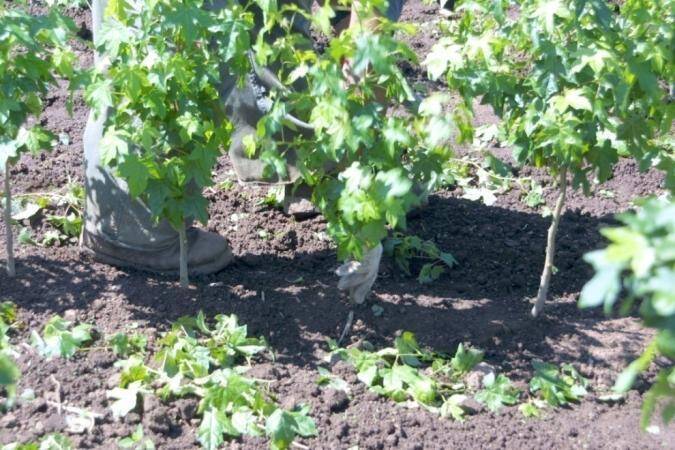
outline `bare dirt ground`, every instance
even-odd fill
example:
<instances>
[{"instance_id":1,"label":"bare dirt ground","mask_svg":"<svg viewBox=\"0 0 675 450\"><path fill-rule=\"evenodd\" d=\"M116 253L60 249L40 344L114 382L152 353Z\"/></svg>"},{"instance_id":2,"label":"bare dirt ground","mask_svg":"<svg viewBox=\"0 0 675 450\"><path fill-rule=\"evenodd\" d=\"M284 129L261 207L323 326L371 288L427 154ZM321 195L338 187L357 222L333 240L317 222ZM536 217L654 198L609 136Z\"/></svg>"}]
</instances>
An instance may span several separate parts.
<instances>
[{"instance_id":1,"label":"bare dirt ground","mask_svg":"<svg viewBox=\"0 0 675 450\"><path fill-rule=\"evenodd\" d=\"M351 396L317 387L317 366L322 365L327 338L338 338L350 307L335 289L336 254L326 237L321 217L299 223L258 202L266 192L250 188L215 189L210 193L211 217L208 228L228 237L238 260L219 274L195 279L191 290L179 290L177 280L131 270L120 270L85 259L74 245L48 248L25 246L18 248L17 277L11 280L0 270L0 299L16 302L24 328L11 341L28 342L30 329L40 329L52 315L59 314L94 324L101 336L124 330L135 323L152 342L179 316L203 311L208 315L236 313L252 334L264 336L278 355L276 362L258 361L252 369L256 376L274 381L270 388L284 406L308 403L319 430L319 437L298 441L312 449L340 449L358 445L360 449L565 448L673 448L675 429L661 429L659 434L640 433L638 423L646 379L621 403L607 405L597 398L609 389L618 371L639 354L648 337L634 318L606 319L599 311L581 311L575 306L580 289L593 273L581 258L584 253L603 244L597 229L611 223L613 214L627 208L632 198L658 191L663 178L657 171L640 174L634 164L624 159L604 189L614 193L613 197L571 195L560 229L556 266L547 311L539 320L529 319L530 299L535 294L542 265L548 219L521 203L519 190L509 191L490 207L461 198L461 191L441 191L431 196L429 206L410 222L410 231L432 240L455 256L460 264L431 285L422 285L401 273L386 259L369 302L356 308L352 340L367 339L377 346L387 345L403 330L413 331L423 346L451 353L459 342L469 342L486 350L486 359L522 387L532 374L531 360L572 363L591 381L592 391L578 406L546 411L543 419L526 420L514 406L497 413L482 412L462 423L440 419L420 409L407 409L367 391L349 367L339 362L330 369L350 382ZM20 367L23 375L18 389L33 388L37 398L0 417L0 444L29 440L66 427L62 416L47 402L57 389L50 376L59 381L62 401L103 414L92 433L70 436L77 448L116 448L116 440L131 433L139 422L160 449L196 448L194 405L187 401L156 405L146 414L129 414L121 423L113 420L104 392L113 386L115 355L103 348L78 353L73 359L46 361L27 347L21 347ZM15 192L42 191L61 186L70 179L82 181L81 137L88 111L79 101L71 118L64 109L65 91L51 92L42 122L52 129L70 135L70 144L58 146L50 156L24 158L12 172ZM415 1L406 4L403 19L422 24L423 32L410 42L422 57L436 39L429 22L438 18L437 8ZM263 440L246 438L231 443L231 448L262 448ZM226 156L219 162L219 179L232 178ZM86 35L89 19L85 12L74 15ZM556 192L545 187L546 204L552 206ZM546 187L551 182L540 173L530 172ZM488 111L480 110L478 120L493 121ZM385 311L376 317L370 307L378 303ZM91 62L91 52L81 47L81 58ZM0 227L0 239L4 249L4 228Z\"/></svg>"}]
</instances>

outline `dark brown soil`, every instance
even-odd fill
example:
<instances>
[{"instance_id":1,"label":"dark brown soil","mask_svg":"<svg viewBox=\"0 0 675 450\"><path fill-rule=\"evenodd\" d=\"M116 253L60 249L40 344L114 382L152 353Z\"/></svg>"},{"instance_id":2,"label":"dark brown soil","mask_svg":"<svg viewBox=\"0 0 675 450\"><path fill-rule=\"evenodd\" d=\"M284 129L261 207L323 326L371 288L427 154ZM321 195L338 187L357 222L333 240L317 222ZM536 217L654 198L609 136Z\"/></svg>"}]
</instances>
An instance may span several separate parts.
<instances>
[{"instance_id":1,"label":"dark brown soil","mask_svg":"<svg viewBox=\"0 0 675 450\"><path fill-rule=\"evenodd\" d=\"M23 374L18 391L33 389L37 398L0 417L0 444L33 439L50 431L63 431L66 423L51 403L57 392L64 403L103 414L91 433L70 436L77 448L116 448L116 440L131 433L139 421L160 449L196 448L194 406L183 402L155 406L153 415L130 414L121 422L114 422L104 393L115 381L114 355L104 348L80 352L71 360L44 360L26 345L31 329L40 329L54 313L94 324L101 336L136 326L153 341L178 316L198 313L236 313L253 334L265 336L279 357L274 363L259 361L252 369L257 377L274 380L271 388L284 406L308 403L319 430L319 437L299 441L310 448L340 449L358 445L362 449L405 448L673 448L674 427L652 434L639 432L640 405L647 383L644 379L623 403L611 405L598 401L627 362L639 354L648 336L635 319L607 319L597 311L581 311L575 306L579 291L592 272L580 257L603 243L597 229L612 222L612 214L628 207L631 198L658 191L663 177L657 172L640 174L634 164L624 159L604 189L614 193L614 197L571 195L560 231L555 275L546 312L539 320L529 319L530 299L535 294L542 263L548 220L522 204L518 190L506 193L491 207L461 199L461 192L443 191L431 196L429 206L410 222L410 231L433 241L456 256L460 264L431 285L421 285L397 271L386 259L370 300L356 309L351 340L367 339L377 345L388 345L402 329L415 332L421 344L439 351L453 351L458 342L469 342L486 350L486 359L522 386L530 378L532 359L572 363L591 380L592 392L579 406L547 411L541 420L525 420L516 408L507 408L498 414L483 412L461 424L438 418L422 410L404 408L365 390L348 367L340 362L331 369L351 383L350 397L316 386L317 366L322 365L327 338L338 338L350 307L335 288L336 254L326 237L321 217L299 223L259 203L265 192L257 188L214 189L208 194L212 204L209 228L229 237L237 262L219 274L195 279L191 290L180 290L175 279L105 266L82 257L75 245L57 248L19 247L17 277L11 280L0 270L0 300L11 300L19 306L23 327L13 340L21 354L18 360ZM64 90L54 91L42 121L53 130L70 134L70 144L59 146L51 156L24 159L12 172L15 192L26 192L62 186L68 179L82 180L81 135L88 112L79 101L71 118L63 108ZM422 24L438 17L436 8L415 1L405 7L404 18ZM436 38L427 31L411 41L422 57ZM247 438L232 443L232 448L262 448L264 441ZM219 165L219 179L232 178L225 156ZM556 193L548 186L545 191L548 205L552 206ZM488 110L480 109L478 120L493 121ZM370 309L376 303L385 311L377 318ZM79 12L75 20L88 23L87 15ZM551 180L532 172L547 187ZM84 61L91 61L90 53L82 51Z\"/></svg>"}]
</instances>

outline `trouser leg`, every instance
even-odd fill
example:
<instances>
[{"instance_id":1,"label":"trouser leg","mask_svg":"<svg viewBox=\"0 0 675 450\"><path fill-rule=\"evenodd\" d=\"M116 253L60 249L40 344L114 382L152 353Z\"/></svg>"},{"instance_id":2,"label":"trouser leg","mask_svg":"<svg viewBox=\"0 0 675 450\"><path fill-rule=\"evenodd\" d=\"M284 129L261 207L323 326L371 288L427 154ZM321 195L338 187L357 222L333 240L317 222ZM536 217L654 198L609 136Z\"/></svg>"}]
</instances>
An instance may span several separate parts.
<instances>
[{"instance_id":1,"label":"trouser leg","mask_svg":"<svg viewBox=\"0 0 675 450\"><path fill-rule=\"evenodd\" d=\"M166 220L154 221L149 208L142 201L131 198L126 182L115 176L112 170L100 161L100 145L104 130L106 114L96 117L90 113L83 139L85 171L85 224L82 239L82 249L98 260L110 264L159 272L175 273L179 266L179 243L178 234ZM203 274L215 272L226 266L233 258L226 240L217 234L191 228L188 232L188 268L194 274ZM107 0L92 0L93 32L95 40L100 28Z\"/></svg>"},{"instance_id":2,"label":"trouser leg","mask_svg":"<svg viewBox=\"0 0 675 450\"><path fill-rule=\"evenodd\" d=\"M177 240L177 233L165 220L155 224L149 209L141 202L130 197L126 183L115 176L110 168L100 163L100 143L104 131L105 113L98 118L90 113L84 135L85 181L86 197L85 220L85 230L88 234L125 248L147 250L169 246ZM99 32L107 0L92 0L93 35L95 40Z\"/></svg>"}]
</instances>

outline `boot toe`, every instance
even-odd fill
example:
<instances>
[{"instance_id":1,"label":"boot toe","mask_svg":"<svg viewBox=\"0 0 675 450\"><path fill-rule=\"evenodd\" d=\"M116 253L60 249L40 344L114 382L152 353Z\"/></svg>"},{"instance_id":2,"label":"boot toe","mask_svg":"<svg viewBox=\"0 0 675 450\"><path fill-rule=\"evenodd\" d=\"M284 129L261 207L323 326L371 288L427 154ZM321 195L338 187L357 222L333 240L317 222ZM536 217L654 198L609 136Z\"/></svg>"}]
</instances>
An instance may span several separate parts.
<instances>
[{"instance_id":1,"label":"boot toe","mask_svg":"<svg viewBox=\"0 0 675 450\"><path fill-rule=\"evenodd\" d=\"M188 254L188 267L191 273L198 274L205 274L217 272L232 262L233 258L232 252L227 240L218 234L194 228L189 231L188 238L189 245Z\"/></svg>"}]
</instances>

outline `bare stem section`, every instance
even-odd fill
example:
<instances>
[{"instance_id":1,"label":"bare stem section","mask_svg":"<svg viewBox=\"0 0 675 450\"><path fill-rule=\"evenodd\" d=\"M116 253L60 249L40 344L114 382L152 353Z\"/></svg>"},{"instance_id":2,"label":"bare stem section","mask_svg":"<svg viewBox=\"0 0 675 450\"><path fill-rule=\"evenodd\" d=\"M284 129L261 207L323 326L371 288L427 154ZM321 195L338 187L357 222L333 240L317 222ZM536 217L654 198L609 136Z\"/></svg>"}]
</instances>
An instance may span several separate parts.
<instances>
[{"instance_id":1,"label":"bare stem section","mask_svg":"<svg viewBox=\"0 0 675 450\"><path fill-rule=\"evenodd\" d=\"M9 163L7 161L5 165L4 180L5 206L4 211L4 217L6 232L6 247L7 259L6 266L8 277L15 277L15 262L13 246L13 237L11 225L11 206L12 200L11 195Z\"/></svg>"},{"instance_id":2,"label":"bare stem section","mask_svg":"<svg viewBox=\"0 0 675 450\"><path fill-rule=\"evenodd\" d=\"M180 280L180 284L181 288L188 288L189 284L188 269L187 258L188 260L188 243L185 224L178 230L179 236L180 253L179 260Z\"/></svg>"},{"instance_id":3,"label":"bare stem section","mask_svg":"<svg viewBox=\"0 0 675 450\"><path fill-rule=\"evenodd\" d=\"M560 192L553 212L552 221L548 231L546 251L545 262L541 278L536 301L531 313L533 317L537 317L543 309L546 298L548 293L552 271L554 266L555 244L556 236L566 197L567 181L567 170L564 168L560 174L559 183L559 188Z\"/></svg>"}]
</instances>

